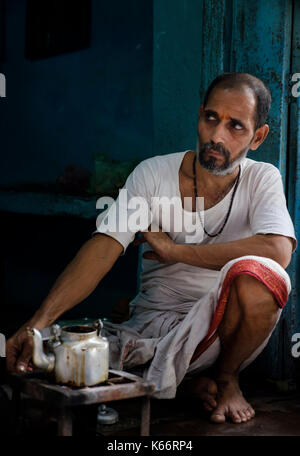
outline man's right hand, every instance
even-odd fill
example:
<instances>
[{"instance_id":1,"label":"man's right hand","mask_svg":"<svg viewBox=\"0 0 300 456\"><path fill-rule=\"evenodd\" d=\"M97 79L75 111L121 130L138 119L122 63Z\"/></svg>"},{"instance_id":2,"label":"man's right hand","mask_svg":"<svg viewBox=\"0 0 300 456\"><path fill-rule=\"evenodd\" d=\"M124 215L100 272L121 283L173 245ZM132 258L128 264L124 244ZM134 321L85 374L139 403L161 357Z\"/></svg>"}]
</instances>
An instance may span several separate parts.
<instances>
[{"instance_id":1,"label":"man's right hand","mask_svg":"<svg viewBox=\"0 0 300 456\"><path fill-rule=\"evenodd\" d=\"M22 326L11 338L7 340L6 347L6 363L7 369L9 373L16 372L23 372L23 373L32 371L32 367L30 361L32 356L33 348L33 339L27 335L26 327Z\"/></svg>"}]
</instances>

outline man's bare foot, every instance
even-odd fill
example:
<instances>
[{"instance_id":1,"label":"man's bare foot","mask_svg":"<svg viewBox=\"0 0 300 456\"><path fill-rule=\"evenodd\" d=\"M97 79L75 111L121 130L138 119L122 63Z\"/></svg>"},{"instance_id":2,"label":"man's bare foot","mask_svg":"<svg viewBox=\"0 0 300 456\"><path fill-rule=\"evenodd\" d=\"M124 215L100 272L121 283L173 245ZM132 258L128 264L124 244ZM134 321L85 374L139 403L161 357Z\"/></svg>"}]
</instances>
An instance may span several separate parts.
<instances>
[{"instance_id":1,"label":"man's bare foot","mask_svg":"<svg viewBox=\"0 0 300 456\"><path fill-rule=\"evenodd\" d=\"M197 377L187 380L181 389L181 392L190 396L195 397L201 400L205 409L208 411L212 411L217 405L216 399L217 391L217 385L215 381L207 377Z\"/></svg>"},{"instance_id":2,"label":"man's bare foot","mask_svg":"<svg viewBox=\"0 0 300 456\"><path fill-rule=\"evenodd\" d=\"M217 398L217 406L211 415L211 421L217 423L221 423L225 422L227 417L235 423L240 423L245 422L254 417L255 413L252 407L245 399L239 387L238 377L231 375L220 375L216 380L218 389Z\"/></svg>"}]
</instances>

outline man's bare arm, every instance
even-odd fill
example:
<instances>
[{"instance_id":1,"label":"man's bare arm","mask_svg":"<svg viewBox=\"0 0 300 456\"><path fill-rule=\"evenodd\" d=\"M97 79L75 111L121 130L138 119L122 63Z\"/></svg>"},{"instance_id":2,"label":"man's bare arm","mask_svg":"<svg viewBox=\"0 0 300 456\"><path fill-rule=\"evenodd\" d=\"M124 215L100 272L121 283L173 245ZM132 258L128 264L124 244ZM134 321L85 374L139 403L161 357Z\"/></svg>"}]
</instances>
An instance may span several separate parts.
<instances>
[{"instance_id":1,"label":"man's bare arm","mask_svg":"<svg viewBox=\"0 0 300 456\"><path fill-rule=\"evenodd\" d=\"M292 244L290 239L279 235L256 235L251 237L235 241L225 243L196 246L188 245L177 245L175 254L178 261L189 264L209 269L219 270L230 260L247 255L255 255L270 258L278 262L282 267L286 268L290 261L292 250Z\"/></svg>"},{"instance_id":2,"label":"man's bare arm","mask_svg":"<svg viewBox=\"0 0 300 456\"><path fill-rule=\"evenodd\" d=\"M171 263L180 262L204 268L215 270L219 270L230 260L247 255L255 255L270 258L278 262L283 268L287 267L290 261L293 247L291 238L275 234L255 235L244 239L223 243L200 245L176 244L164 233L160 231L159 233L148 232L143 233L143 237L153 248L154 252L146 252L143 256L147 259L157 260L166 263Z\"/></svg>"},{"instance_id":3,"label":"man's bare arm","mask_svg":"<svg viewBox=\"0 0 300 456\"><path fill-rule=\"evenodd\" d=\"M110 237L103 234L97 234L83 245L74 258L69 264L58 278L40 307L29 321L24 324L11 339L7 340L7 366L10 371L15 370L17 364L24 365L22 370L26 370L31 354L32 348L26 336L26 326L34 327L40 329L50 326L59 316L79 303L87 297L96 287L101 280L110 270L122 252L123 248L120 243Z\"/></svg>"}]
</instances>

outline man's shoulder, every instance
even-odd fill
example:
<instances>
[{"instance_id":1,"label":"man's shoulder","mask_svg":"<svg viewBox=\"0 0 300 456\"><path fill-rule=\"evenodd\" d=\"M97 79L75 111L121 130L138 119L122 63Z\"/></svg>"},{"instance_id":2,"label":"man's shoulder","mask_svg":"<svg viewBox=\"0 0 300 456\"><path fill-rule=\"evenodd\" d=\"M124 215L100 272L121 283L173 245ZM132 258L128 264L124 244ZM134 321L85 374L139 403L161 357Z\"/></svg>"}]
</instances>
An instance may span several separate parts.
<instances>
[{"instance_id":1,"label":"man's shoulder","mask_svg":"<svg viewBox=\"0 0 300 456\"><path fill-rule=\"evenodd\" d=\"M177 152L168 154L160 155L156 155L143 160L140 164L147 165L161 164L169 162L173 163L174 162L183 158L187 151L182 151L184 152Z\"/></svg>"},{"instance_id":2,"label":"man's shoulder","mask_svg":"<svg viewBox=\"0 0 300 456\"><path fill-rule=\"evenodd\" d=\"M182 152L178 152L162 155L158 155L145 159L139 163L135 169L136 173L148 174L148 173L152 174L157 177L159 175L163 175L165 171L169 174L172 169L175 171L182 160L187 151Z\"/></svg>"},{"instance_id":3,"label":"man's shoulder","mask_svg":"<svg viewBox=\"0 0 300 456\"><path fill-rule=\"evenodd\" d=\"M257 176L262 176L266 174L275 174L280 175L280 173L277 167L270 163L261 161L256 161L252 159L248 158L246 158L243 163L243 170L246 175Z\"/></svg>"}]
</instances>

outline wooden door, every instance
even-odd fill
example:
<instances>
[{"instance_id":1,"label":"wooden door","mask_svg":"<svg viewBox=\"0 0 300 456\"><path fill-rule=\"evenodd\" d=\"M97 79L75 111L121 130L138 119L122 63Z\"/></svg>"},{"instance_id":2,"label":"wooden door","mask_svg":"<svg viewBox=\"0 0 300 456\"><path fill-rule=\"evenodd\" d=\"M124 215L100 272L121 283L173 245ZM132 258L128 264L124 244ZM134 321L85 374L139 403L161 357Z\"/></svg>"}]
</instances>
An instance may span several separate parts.
<instances>
[{"instance_id":1,"label":"wooden door","mask_svg":"<svg viewBox=\"0 0 300 456\"><path fill-rule=\"evenodd\" d=\"M300 203L299 179L300 173L300 141L299 137L300 125L300 97L293 97L291 90L293 82L292 75L300 71L300 3L296 0L252 0L251 2L235 0L203 0L202 28L203 32L202 49L203 62L202 66L201 85L202 97L209 83L219 74L225 71L241 71L253 74L265 81L271 90L273 100L268 121L270 128L270 133L264 144L256 151L250 152L248 156L254 160L270 162L280 169L286 192L289 211L295 224L296 232L299 239ZM268 346L252 367L271 378L282 379L294 378L299 368L300 361L293 357L291 353L293 334L300 333L299 291L296 287L299 276L299 252L295 252L288 270L292 281L293 289L286 307Z\"/></svg>"}]
</instances>

